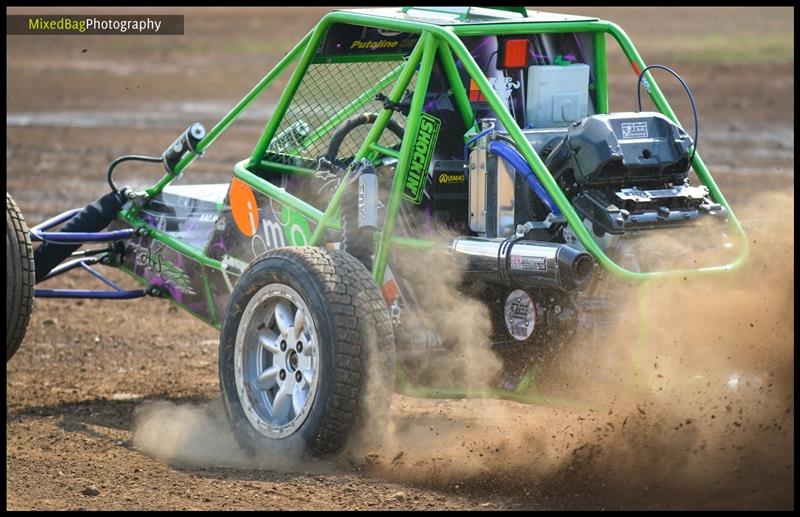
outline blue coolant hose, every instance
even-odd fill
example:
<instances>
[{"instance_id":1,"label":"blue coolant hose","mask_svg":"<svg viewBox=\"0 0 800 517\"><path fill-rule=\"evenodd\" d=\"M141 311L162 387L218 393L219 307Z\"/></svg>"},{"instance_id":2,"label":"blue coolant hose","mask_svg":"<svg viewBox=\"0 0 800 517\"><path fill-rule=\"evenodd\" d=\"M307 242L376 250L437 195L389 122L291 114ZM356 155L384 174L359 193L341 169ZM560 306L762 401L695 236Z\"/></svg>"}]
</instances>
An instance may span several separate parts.
<instances>
[{"instance_id":1,"label":"blue coolant hose","mask_svg":"<svg viewBox=\"0 0 800 517\"><path fill-rule=\"evenodd\" d=\"M489 127L486 128L471 138L467 141L464 147L464 163L466 169L469 159L469 146L480 138L492 132L495 128L495 124L492 122Z\"/></svg>"},{"instance_id":2,"label":"blue coolant hose","mask_svg":"<svg viewBox=\"0 0 800 517\"><path fill-rule=\"evenodd\" d=\"M523 156L518 152L516 148L501 140L493 140L488 145L487 151L504 159L520 173L522 174L533 191L552 213L557 216L562 214L559 209L536 176Z\"/></svg>"}]
</instances>

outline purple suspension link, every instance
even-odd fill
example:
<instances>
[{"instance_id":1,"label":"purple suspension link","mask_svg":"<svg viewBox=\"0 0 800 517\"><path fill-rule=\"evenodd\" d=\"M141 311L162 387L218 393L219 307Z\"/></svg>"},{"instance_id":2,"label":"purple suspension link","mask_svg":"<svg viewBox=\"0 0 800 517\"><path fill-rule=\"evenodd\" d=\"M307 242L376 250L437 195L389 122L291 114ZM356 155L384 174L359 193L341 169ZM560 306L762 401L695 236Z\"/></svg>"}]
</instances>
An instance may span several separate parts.
<instances>
[{"instance_id":1,"label":"purple suspension link","mask_svg":"<svg viewBox=\"0 0 800 517\"><path fill-rule=\"evenodd\" d=\"M34 227L29 230L31 241L42 241L57 242L67 244L78 244L86 242L103 242L130 238L136 235L137 231L131 228L105 232L47 232L44 231L65 222L81 211L81 209L72 209L50 219Z\"/></svg>"},{"instance_id":2,"label":"purple suspension link","mask_svg":"<svg viewBox=\"0 0 800 517\"><path fill-rule=\"evenodd\" d=\"M130 299L142 297L150 294L149 290L140 289L128 290L121 288L101 273L90 266L100 261L99 257L85 257L59 265L46 275L40 282L53 278L76 268L80 267L102 282L109 286L112 290L84 289L34 289L34 296L40 298L77 298L100 299ZM49 232L45 231L69 220L81 211L81 209L73 209L62 213L34 227L29 230L31 241L42 241L65 244L81 244L89 242L105 242L131 238L137 235L137 231L133 229L124 229L105 232Z\"/></svg>"},{"instance_id":3,"label":"purple suspension link","mask_svg":"<svg viewBox=\"0 0 800 517\"><path fill-rule=\"evenodd\" d=\"M78 298L101 299L130 299L143 297L149 294L147 290L140 289L130 290L123 289L102 274L91 267L90 263L95 263L100 259L94 258L83 258L66 263L55 269L43 279L43 281L52 278L80 266L93 276L112 288L112 290L55 289L34 289L34 296L41 298Z\"/></svg>"}]
</instances>

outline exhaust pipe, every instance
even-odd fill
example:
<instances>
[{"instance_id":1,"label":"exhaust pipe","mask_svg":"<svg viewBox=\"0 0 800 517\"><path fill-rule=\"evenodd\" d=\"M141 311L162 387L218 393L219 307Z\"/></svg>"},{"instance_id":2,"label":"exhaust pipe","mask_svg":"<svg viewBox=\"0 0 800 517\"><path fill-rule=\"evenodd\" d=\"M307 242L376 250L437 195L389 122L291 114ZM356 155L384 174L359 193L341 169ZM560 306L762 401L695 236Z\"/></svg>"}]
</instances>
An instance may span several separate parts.
<instances>
[{"instance_id":1,"label":"exhaust pipe","mask_svg":"<svg viewBox=\"0 0 800 517\"><path fill-rule=\"evenodd\" d=\"M462 237L454 240L449 251L454 257L457 267L465 273L465 279L480 279L529 288L551 288L569 290L585 285L593 268L594 261L590 254L576 249L566 244L514 239L487 239L472 237Z\"/></svg>"}]
</instances>

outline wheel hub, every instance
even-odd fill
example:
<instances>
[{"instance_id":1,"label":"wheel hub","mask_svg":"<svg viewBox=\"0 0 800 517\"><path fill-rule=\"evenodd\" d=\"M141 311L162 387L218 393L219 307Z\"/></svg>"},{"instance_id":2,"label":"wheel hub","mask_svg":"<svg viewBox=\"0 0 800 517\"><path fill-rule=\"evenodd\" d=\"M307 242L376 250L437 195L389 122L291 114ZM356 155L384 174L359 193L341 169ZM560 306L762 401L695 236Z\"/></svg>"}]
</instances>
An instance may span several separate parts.
<instances>
[{"instance_id":1,"label":"wheel hub","mask_svg":"<svg viewBox=\"0 0 800 517\"><path fill-rule=\"evenodd\" d=\"M290 350L287 356L287 367L289 371L293 373L297 370L298 366L298 353L294 350Z\"/></svg>"},{"instance_id":2,"label":"wheel hub","mask_svg":"<svg viewBox=\"0 0 800 517\"><path fill-rule=\"evenodd\" d=\"M263 288L252 297L243 314L237 336L235 355L235 378L241 404L249 421L261 434L273 438L285 437L296 431L306 419L314 400L319 376L319 363L316 327L306 304L294 289L282 284L272 284Z\"/></svg>"}]
</instances>

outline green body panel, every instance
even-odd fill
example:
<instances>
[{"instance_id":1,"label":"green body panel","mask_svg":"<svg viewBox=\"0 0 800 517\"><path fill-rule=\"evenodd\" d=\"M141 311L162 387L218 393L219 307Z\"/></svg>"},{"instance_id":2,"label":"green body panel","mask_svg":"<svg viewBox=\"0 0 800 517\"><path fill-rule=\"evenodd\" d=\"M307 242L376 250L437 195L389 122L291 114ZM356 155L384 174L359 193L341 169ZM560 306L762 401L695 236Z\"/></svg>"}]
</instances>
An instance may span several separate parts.
<instances>
[{"instance_id":1,"label":"green body panel","mask_svg":"<svg viewBox=\"0 0 800 517\"><path fill-rule=\"evenodd\" d=\"M205 266L217 269L221 269L222 265L219 261L206 256L201 249L189 245L167 233L159 230L153 227L136 215L132 214L130 210L124 210L119 213L119 218L134 228L140 229L140 233L163 243L184 255L200 263Z\"/></svg>"},{"instance_id":2,"label":"green body panel","mask_svg":"<svg viewBox=\"0 0 800 517\"><path fill-rule=\"evenodd\" d=\"M218 330L221 330L221 323L217 317L214 317L210 320L197 313L186 305L179 302L172 298L166 298L169 302L183 310L212 327ZM131 276L133 280L134 280L145 288L149 288L151 286L150 282L123 266L119 268L124 272ZM211 294L207 289L206 293L210 309L216 312L211 298Z\"/></svg>"},{"instance_id":3,"label":"green body panel","mask_svg":"<svg viewBox=\"0 0 800 517\"><path fill-rule=\"evenodd\" d=\"M221 322L217 313L213 298L212 290L208 280L208 276L205 268L203 268L203 284L205 291L207 304L208 304L211 319L210 324L216 327L221 327Z\"/></svg>"}]
</instances>

